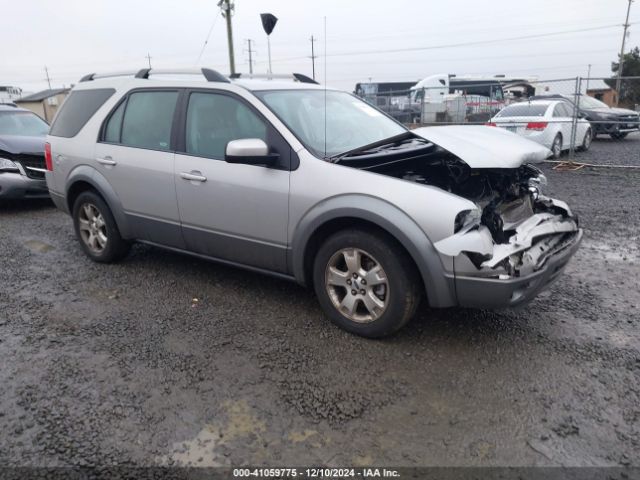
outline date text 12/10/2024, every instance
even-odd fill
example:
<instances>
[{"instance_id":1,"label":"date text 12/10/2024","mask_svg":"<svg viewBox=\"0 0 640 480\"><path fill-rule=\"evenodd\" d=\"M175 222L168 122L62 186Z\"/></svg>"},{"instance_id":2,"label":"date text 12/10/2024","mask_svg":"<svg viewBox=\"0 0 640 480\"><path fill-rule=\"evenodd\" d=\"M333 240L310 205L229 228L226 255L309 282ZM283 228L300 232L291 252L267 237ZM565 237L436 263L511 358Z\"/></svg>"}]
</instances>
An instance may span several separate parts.
<instances>
[{"instance_id":1,"label":"date text 12/10/2024","mask_svg":"<svg viewBox=\"0 0 640 480\"><path fill-rule=\"evenodd\" d=\"M397 470L384 468L238 468L233 470L233 478L240 478L325 478L332 479L347 478L400 478L400 474Z\"/></svg>"}]
</instances>

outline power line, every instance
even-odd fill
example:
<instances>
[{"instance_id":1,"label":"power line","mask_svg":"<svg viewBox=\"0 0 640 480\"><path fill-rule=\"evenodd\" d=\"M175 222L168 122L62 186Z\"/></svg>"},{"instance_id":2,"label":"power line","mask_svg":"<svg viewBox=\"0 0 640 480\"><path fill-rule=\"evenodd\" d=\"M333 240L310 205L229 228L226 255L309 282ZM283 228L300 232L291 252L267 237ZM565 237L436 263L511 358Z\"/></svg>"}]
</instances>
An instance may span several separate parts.
<instances>
[{"instance_id":1,"label":"power line","mask_svg":"<svg viewBox=\"0 0 640 480\"><path fill-rule=\"evenodd\" d=\"M573 33L579 33L614 28L620 26L617 24L610 24L597 27L549 32L545 33L501 38L497 39L463 42L452 44L445 44L421 47L411 47L379 50L368 50L344 52L340 52L329 54L330 57L364 55L386 53L393 53L434 50L463 47L522 40L541 38ZM308 57L303 56L290 57L277 59L273 62L284 62L294 60L301 60ZM640 22L630 22L629 25L632 25ZM322 57L321 53L318 57Z\"/></svg>"},{"instance_id":2,"label":"power line","mask_svg":"<svg viewBox=\"0 0 640 480\"><path fill-rule=\"evenodd\" d=\"M471 42L464 42L421 47L411 47L391 49L348 52L343 52L333 53L328 56L338 56L361 55L387 53L393 53L419 51L461 47L466 46L473 46L483 44L487 44L546 37L566 34L593 31L617 27L620 25L614 24L603 26L579 29L567 30L537 34L509 37L505 37L498 39L486 40L482 40Z\"/></svg>"},{"instance_id":3,"label":"power line","mask_svg":"<svg viewBox=\"0 0 640 480\"><path fill-rule=\"evenodd\" d=\"M216 14L209 30L204 43L198 56L197 61L196 59L195 65L198 65L205 50L209 40L212 32L217 22L220 17L220 15Z\"/></svg>"}]
</instances>

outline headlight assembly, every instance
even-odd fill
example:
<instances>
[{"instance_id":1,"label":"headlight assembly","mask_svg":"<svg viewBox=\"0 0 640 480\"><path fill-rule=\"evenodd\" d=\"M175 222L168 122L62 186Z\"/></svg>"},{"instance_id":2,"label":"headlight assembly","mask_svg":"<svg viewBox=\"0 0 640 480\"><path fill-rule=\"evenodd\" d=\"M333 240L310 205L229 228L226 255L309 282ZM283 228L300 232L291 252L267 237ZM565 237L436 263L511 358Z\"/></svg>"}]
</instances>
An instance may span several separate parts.
<instances>
[{"instance_id":1,"label":"headlight assembly","mask_svg":"<svg viewBox=\"0 0 640 480\"><path fill-rule=\"evenodd\" d=\"M481 220L482 213L480 209L474 209L472 210L464 210L458 213L456 216L454 224L454 233L458 233L460 231L464 229L468 229L473 226L479 224Z\"/></svg>"},{"instance_id":2,"label":"headlight assembly","mask_svg":"<svg viewBox=\"0 0 640 480\"><path fill-rule=\"evenodd\" d=\"M0 172L19 172L19 169L17 164L12 161L8 159L2 158L0 156Z\"/></svg>"}]
</instances>

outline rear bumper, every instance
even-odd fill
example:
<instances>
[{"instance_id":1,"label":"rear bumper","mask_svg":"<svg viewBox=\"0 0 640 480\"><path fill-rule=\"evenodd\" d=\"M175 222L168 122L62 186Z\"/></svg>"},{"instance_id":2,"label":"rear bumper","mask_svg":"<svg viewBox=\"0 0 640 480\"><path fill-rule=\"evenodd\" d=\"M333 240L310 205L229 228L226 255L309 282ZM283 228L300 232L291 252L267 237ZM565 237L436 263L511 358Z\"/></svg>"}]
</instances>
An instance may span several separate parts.
<instances>
[{"instance_id":1,"label":"rear bumper","mask_svg":"<svg viewBox=\"0 0 640 480\"><path fill-rule=\"evenodd\" d=\"M50 198L45 179L31 179L19 173L13 173L5 172L0 174L0 199L40 198Z\"/></svg>"},{"instance_id":2,"label":"rear bumper","mask_svg":"<svg viewBox=\"0 0 640 480\"><path fill-rule=\"evenodd\" d=\"M531 300L541 291L550 285L557 279L579 247L583 236L583 230L579 229L568 246L547 260L544 266L539 270L526 276L508 279L455 276L455 287L459 305L464 307L485 308L491 308L510 307L526 303Z\"/></svg>"}]
</instances>

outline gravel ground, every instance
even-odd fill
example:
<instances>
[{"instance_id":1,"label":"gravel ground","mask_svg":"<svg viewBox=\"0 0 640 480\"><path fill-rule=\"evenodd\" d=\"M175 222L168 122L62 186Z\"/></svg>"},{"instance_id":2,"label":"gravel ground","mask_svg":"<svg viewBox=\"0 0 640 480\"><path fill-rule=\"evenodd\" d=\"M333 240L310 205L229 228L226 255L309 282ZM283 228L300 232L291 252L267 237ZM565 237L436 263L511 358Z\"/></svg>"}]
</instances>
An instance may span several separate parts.
<instances>
[{"instance_id":1,"label":"gravel ground","mask_svg":"<svg viewBox=\"0 0 640 480\"><path fill-rule=\"evenodd\" d=\"M2 251L0 289L0 465L236 465L240 464L281 465L546 465L614 466L640 464L640 316L640 171L582 169L576 172L556 172L545 166L552 194L567 200L579 215L586 231L584 244L560 281L526 307L498 312L455 309L437 311L422 307L417 318L393 338L375 342L352 336L332 326L323 316L312 294L294 284L139 245L126 260L116 265L98 265L88 260L77 245L69 218L46 203L7 204L0 209L0 244ZM640 164L640 135L618 142L599 140L578 159L596 163Z\"/></svg>"}]
</instances>

